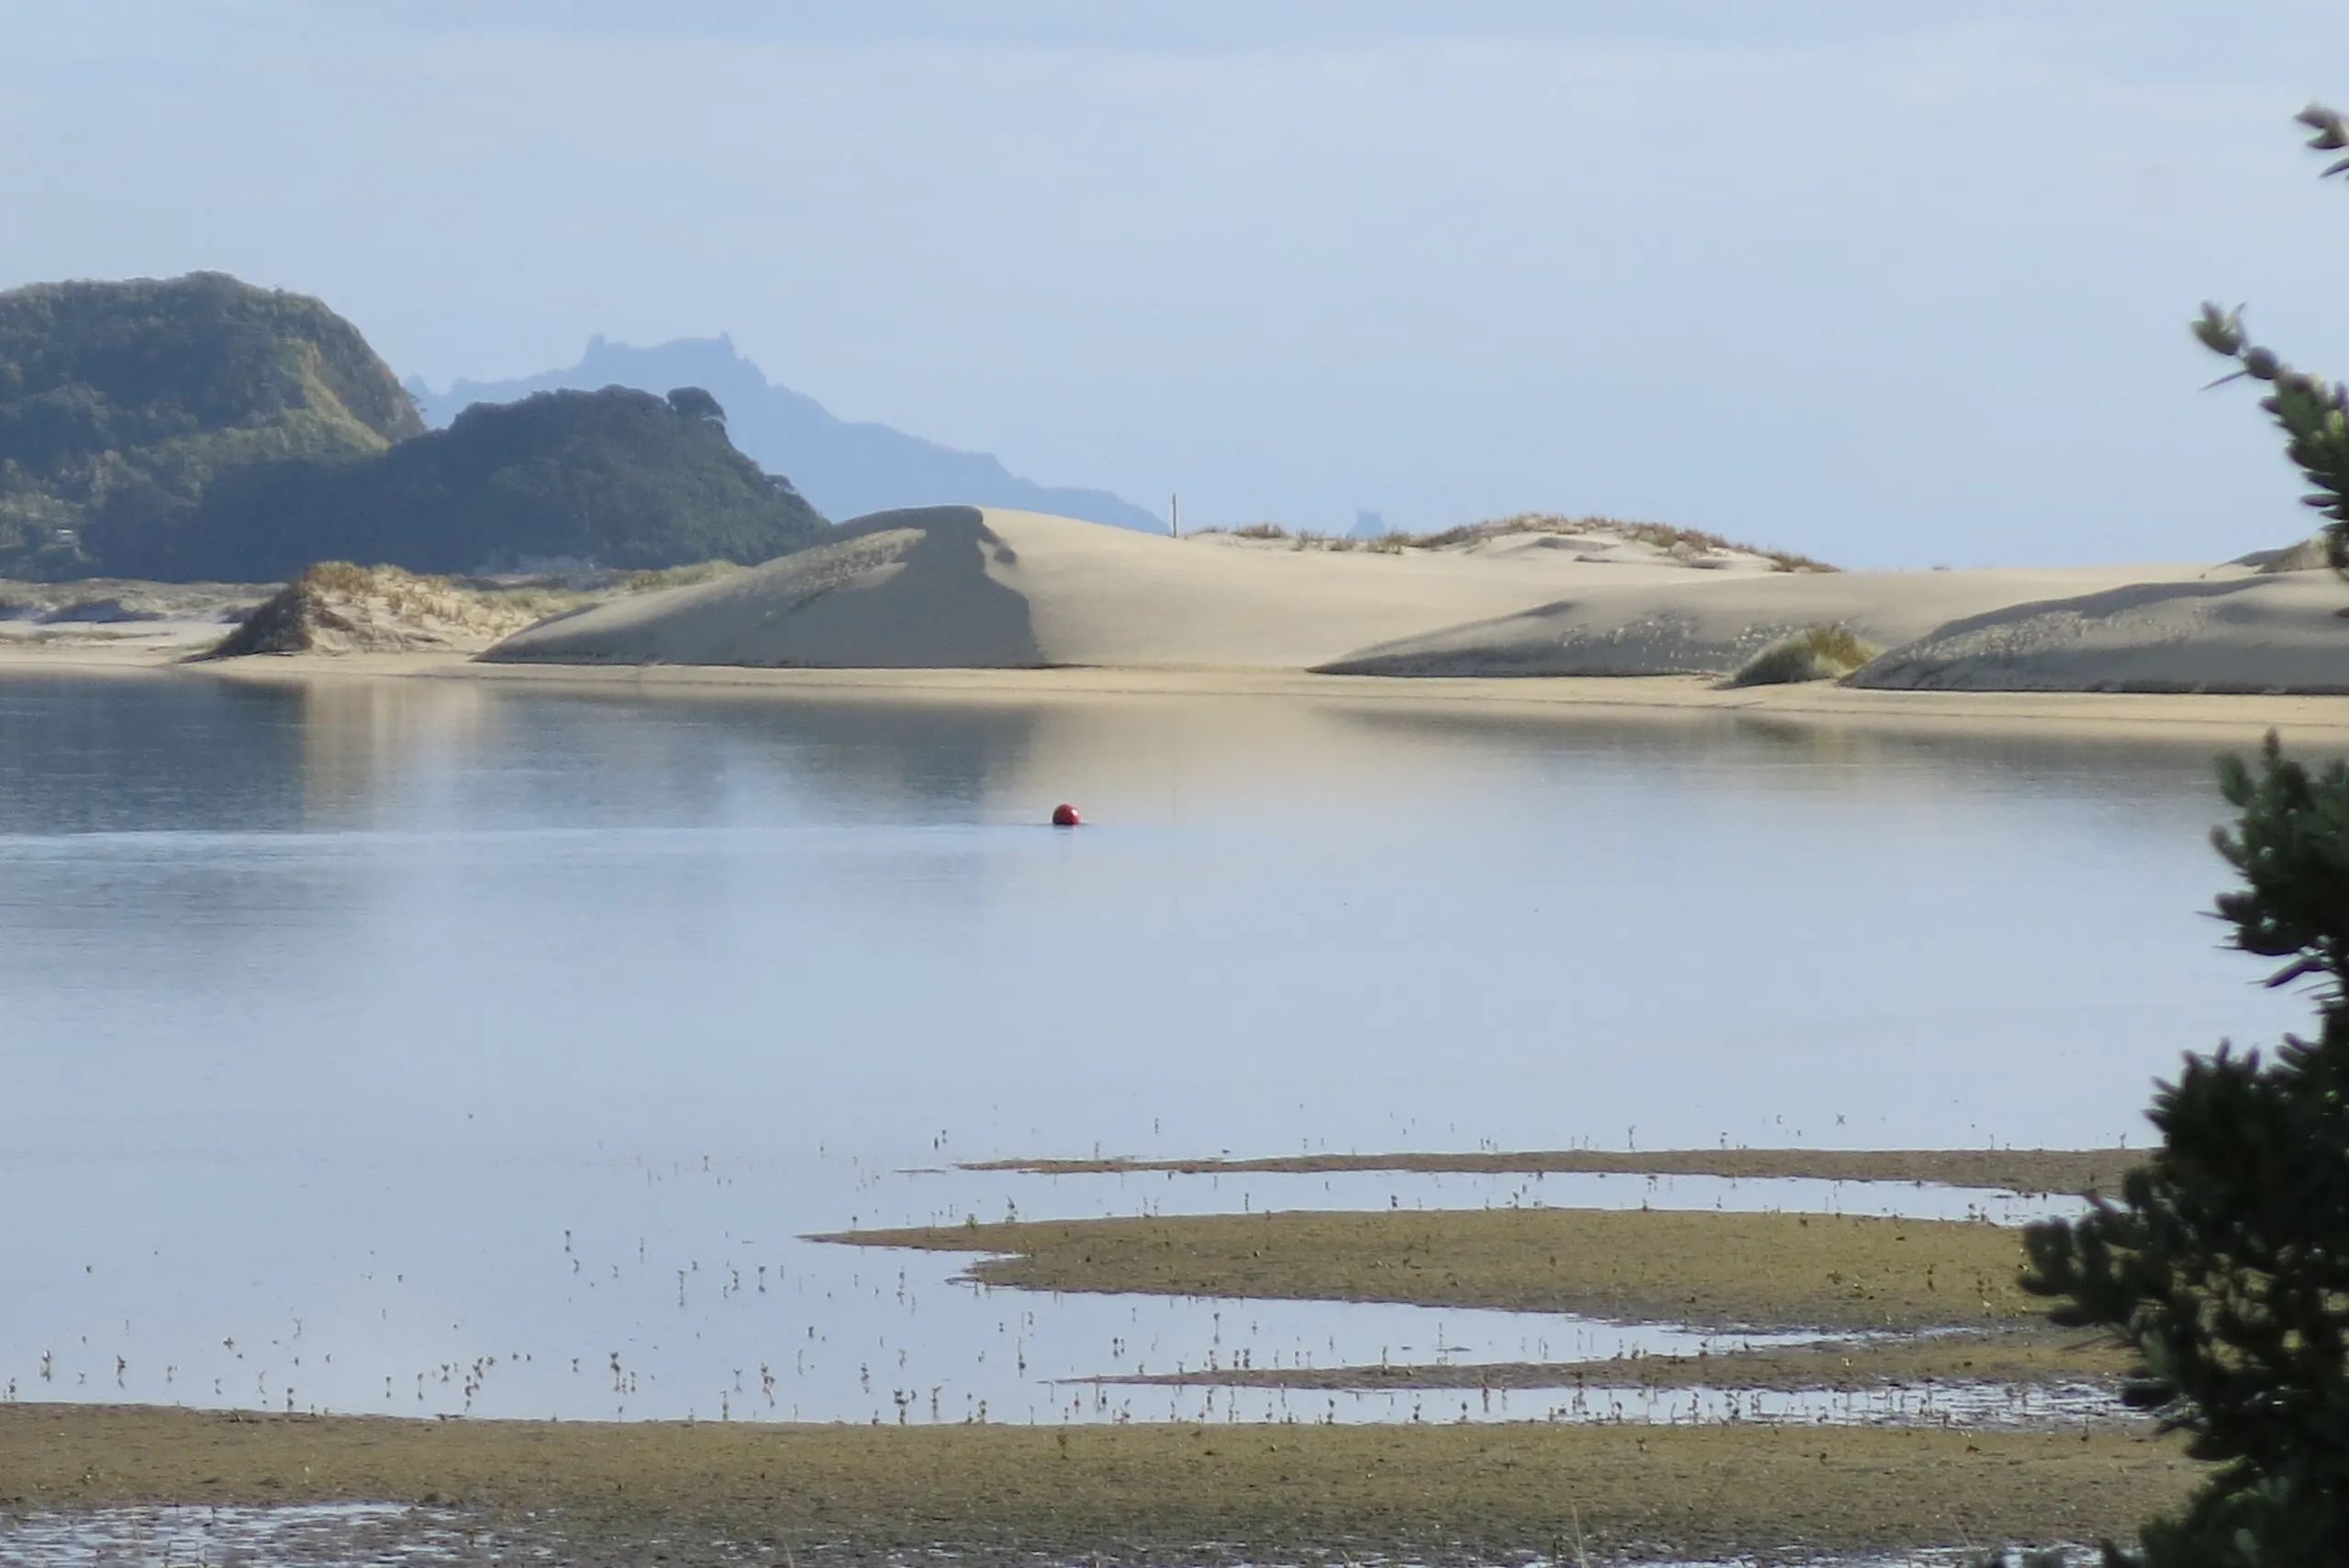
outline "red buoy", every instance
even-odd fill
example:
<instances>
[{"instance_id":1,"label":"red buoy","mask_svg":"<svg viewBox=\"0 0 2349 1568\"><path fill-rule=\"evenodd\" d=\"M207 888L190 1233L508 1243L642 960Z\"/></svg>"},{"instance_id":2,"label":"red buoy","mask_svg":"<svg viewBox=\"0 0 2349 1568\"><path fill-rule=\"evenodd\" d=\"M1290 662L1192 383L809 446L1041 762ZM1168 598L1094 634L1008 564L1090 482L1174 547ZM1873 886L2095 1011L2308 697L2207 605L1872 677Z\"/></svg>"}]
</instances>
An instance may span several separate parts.
<instances>
[{"instance_id":1,"label":"red buoy","mask_svg":"<svg viewBox=\"0 0 2349 1568\"><path fill-rule=\"evenodd\" d=\"M1082 825L1082 818L1076 807L1070 804L1063 803L1054 808L1051 819L1053 826L1063 828L1073 828Z\"/></svg>"}]
</instances>

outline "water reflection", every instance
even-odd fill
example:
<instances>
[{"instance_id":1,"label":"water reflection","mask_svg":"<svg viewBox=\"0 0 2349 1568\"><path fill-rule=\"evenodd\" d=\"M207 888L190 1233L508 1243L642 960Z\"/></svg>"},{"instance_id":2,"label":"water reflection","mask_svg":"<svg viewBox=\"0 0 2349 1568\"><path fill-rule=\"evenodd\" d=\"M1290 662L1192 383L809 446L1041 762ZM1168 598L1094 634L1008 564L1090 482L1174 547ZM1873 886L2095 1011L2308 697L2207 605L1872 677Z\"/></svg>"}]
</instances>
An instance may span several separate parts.
<instances>
[{"instance_id":1,"label":"water reflection","mask_svg":"<svg viewBox=\"0 0 2349 1568\"><path fill-rule=\"evenodd\" d=\"M1787 738L1714 719L1677 726L1447 717L1264 699L984 703L635 698L422 681L240 686L192 679L0 681L0 1228L12 1248L0 1366L19 1395L544 1413L709 1413L774 1375L777 1407L894 1418L891 1389L1050 1414L1039 1378L1108 1371L1114 1329L1085 1302L1042 1306L1036 1338L993 1349L1021 1307L858 1253L797 1243L799 1234L1010 1198L1009 1178L898 1177L905 1167L1005 1155L1573 1146L2102 1144L2136 1135L2148 1079L2224 1033L2258 1040L2298 1016L2197 917L2220 876L2199 831L2215 811L2199 759L2169 750ZM1319 1307L1249 1350L1367 1357L1421 1331ZM1190 1355L1217 1308L1126 1303ZM1053 800L1079 800L1097 827L1059 834L1040 825ZM1075 1184L1052 1190L1115 1211L1126 1194Z\"/></svg>"}]
</instances>

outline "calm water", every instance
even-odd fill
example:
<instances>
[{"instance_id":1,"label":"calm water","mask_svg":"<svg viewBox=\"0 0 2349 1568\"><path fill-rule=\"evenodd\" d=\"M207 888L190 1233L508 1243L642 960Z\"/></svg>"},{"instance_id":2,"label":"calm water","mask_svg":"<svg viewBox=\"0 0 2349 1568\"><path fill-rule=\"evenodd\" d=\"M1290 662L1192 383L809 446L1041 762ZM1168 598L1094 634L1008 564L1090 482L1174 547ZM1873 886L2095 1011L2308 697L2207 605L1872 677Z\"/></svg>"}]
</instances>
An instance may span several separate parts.
<instances>
[{"instance_id":1,"label":"calm water","mask_svg":"<svg viewBox=\"0 0 2349 1568\"><path fill-rule=\"evenodd\" d=\"M1669 1345L1668 1331L1486 1313L983 1296L952 1283L955 1260L809 1244L803 1232L940 1218L1268 1206L1593 1201L1962 1209L1971 1195L1799 1191L1759 1184L1099 1179L1061 1183L935 1169L991 1155L1708 1144L2076 1144L2139 1137L2147 1080L2222 1035L2266 1040L2301 1016L2199 915L2223 877L2202 836L2220 811L2201 751L2048 742L1962 745L1709 720L1660 725L1455 718L1264 700L970 705L622 699L417 682L254 689L188 680L0 682L0 1221L13 1284L0 1304L0 1383L19 1396L518 1414L1032 1419L1115 1418L1097 1388L1047 1380L1205 1363L1596 1354ZM1059 799L1085 807L1082 832L1038 826ZM1155 1388L1130 1414L1197 1413Z\"/></svg>"}]
</instances>

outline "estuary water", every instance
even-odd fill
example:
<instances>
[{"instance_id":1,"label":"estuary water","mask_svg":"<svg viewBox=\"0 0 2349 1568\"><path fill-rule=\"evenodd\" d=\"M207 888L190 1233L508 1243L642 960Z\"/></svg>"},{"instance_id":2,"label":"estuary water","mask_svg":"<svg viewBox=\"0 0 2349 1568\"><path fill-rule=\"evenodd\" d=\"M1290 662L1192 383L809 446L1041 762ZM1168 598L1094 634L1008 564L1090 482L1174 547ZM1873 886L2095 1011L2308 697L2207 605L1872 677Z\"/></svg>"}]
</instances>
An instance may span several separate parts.
<instances>
[{"instance_id":1,"label":"estuary water","mask_svg":"<svg viewBox=\"0 0 2349 1568\"><path fill-rule=\"evenodd\" d=\"M1676 1330L1487 1312L985 1294L958 1281L959 1259L809 1242L806 1234L928 1221L1196 1209L1575 1202L1954 1213L2004 1200L1922 1189L1613 1178L1031 1177L952 1168L1001 1156L1570 1147L2052 1145L2137 1140L2150 1080L2221 1037L2266 1041L2303 1015L2200 914L2226 874L2204 838L2221 813L2204 750L2069 740L1891 738L1735 719L1431 715L1389 703L1158 697L1019 702L572 693L450 680L239 684L187 677L0 680L0 1221L12 1287L0 1295L0 1396L470 1415L832 1419L1409 1418L1391 1396L1233 1395L1082 1380L1217 1366L1577 1357L1724 1344ZM1081 830L1043 826L1060 800L1084 807Z\"/></svg>"}]
</instances>

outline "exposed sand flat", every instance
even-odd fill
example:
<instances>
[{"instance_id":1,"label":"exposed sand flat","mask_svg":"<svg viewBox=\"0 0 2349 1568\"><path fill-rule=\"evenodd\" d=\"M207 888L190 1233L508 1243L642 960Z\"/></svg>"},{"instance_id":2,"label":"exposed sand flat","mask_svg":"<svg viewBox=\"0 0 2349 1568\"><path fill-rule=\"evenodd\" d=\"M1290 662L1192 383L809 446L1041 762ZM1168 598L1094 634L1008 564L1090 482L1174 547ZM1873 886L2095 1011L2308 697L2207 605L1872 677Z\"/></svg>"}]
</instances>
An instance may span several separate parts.
<instances>
[{"instance_id":1,"label":"exposed sand flat","mask_svg":"<svg viewBox=\"0 0 2349 1568\"><path fill-rule=\"evenodd\" d=\"M2329 570L2227 580L2132 584L2049 603L2018 606L1958 619L1875 661L1852 678L1854 684L1877 690L2349 694L2349 588Z\"/></svg>"},{"instance_id":2,"label":"exposed sand flat","mask_svg":"<svg viewBox=\"0 0 2349 1568\"><path fill-rule=\"evenodd\" d=\"M1780 734L1988 737L2049 735L2128 743L2164 742L2201 750L2254 747L2273 728L2288 746L2349 751L2349 696L2216 694L1927 692L1864 690L1830 683L1727 690L1713 677L1391 680L1251 670L827 670L485 663L455 653L302 654L187 665L184 649L95 642L27 648L0 639L0 677L198 678L328 689L404 679L684 701L1024 706L1045 712L1072 707L1129 706L1138 723L1151 720L1152 703L1242 703L1274 715L1291 703L1314 713L1446 716L1463 719L1664 724L1754 723Z\"/></svg>"},{"instance_id":3,"label":"exposed sand flat","mask_svg":"<svg viewBox=\"0 0 2349 1568\"><path fill-rule=\"evenodd\" d=\"M1176 540L1036 514L968 507L939 507L879 515L843 525L836 539L725 581L611 605L536 627L491 651L492 661L840 668L1088 666L1300 669L1341 658L1354 649L1527 609L1594 584L1719 586L1759 575L1787 577L1759 556L1727 553L1690 560L1608 537L1527 532L1452 549L1402 552L1344 551L1218 535Z\"/></svg>"},{"instance_id":4,"label":"exposed sand flat","mask_svg":"<svg viewBox=\"0 0 2349 1568\"><path fill-rule=\"evenodd\" d=\"M1770 642L1807 626L1841 625L1878 648L1909 643L1963 617L2138 584L2197 584L2211 579L2238 583L2249 573L2241 566L2128 565L2054 569L1878 573L1788 573L1640 583L1603 577L1573 595L1486 621L1465 624L1363 649L1318 667L1327 673L1412 677L1574 676L1730 673Z\"/></svg>"},{"instance_id":5,"label":"exposed sand flat","mask_svg":"<svg viewBox=\"0 0 2349 1568\"><path fill-rule=\"evenodd\" d=\"M1794 1213L1502 1208L1477 1210L1253 1213L937 1226L823 1234L817 1241L976 1254L967 1274L985 1284L1052 1292L1133 1293L1241 1298L1375 1301L1571 1314L1623 1321L1687 1324L1707 1329L1861 1330L1995 1326L2042 1321L2044 1306L2021 1290L2021 1234L1985 1223Z\"/></svg>"}]
</instances>

